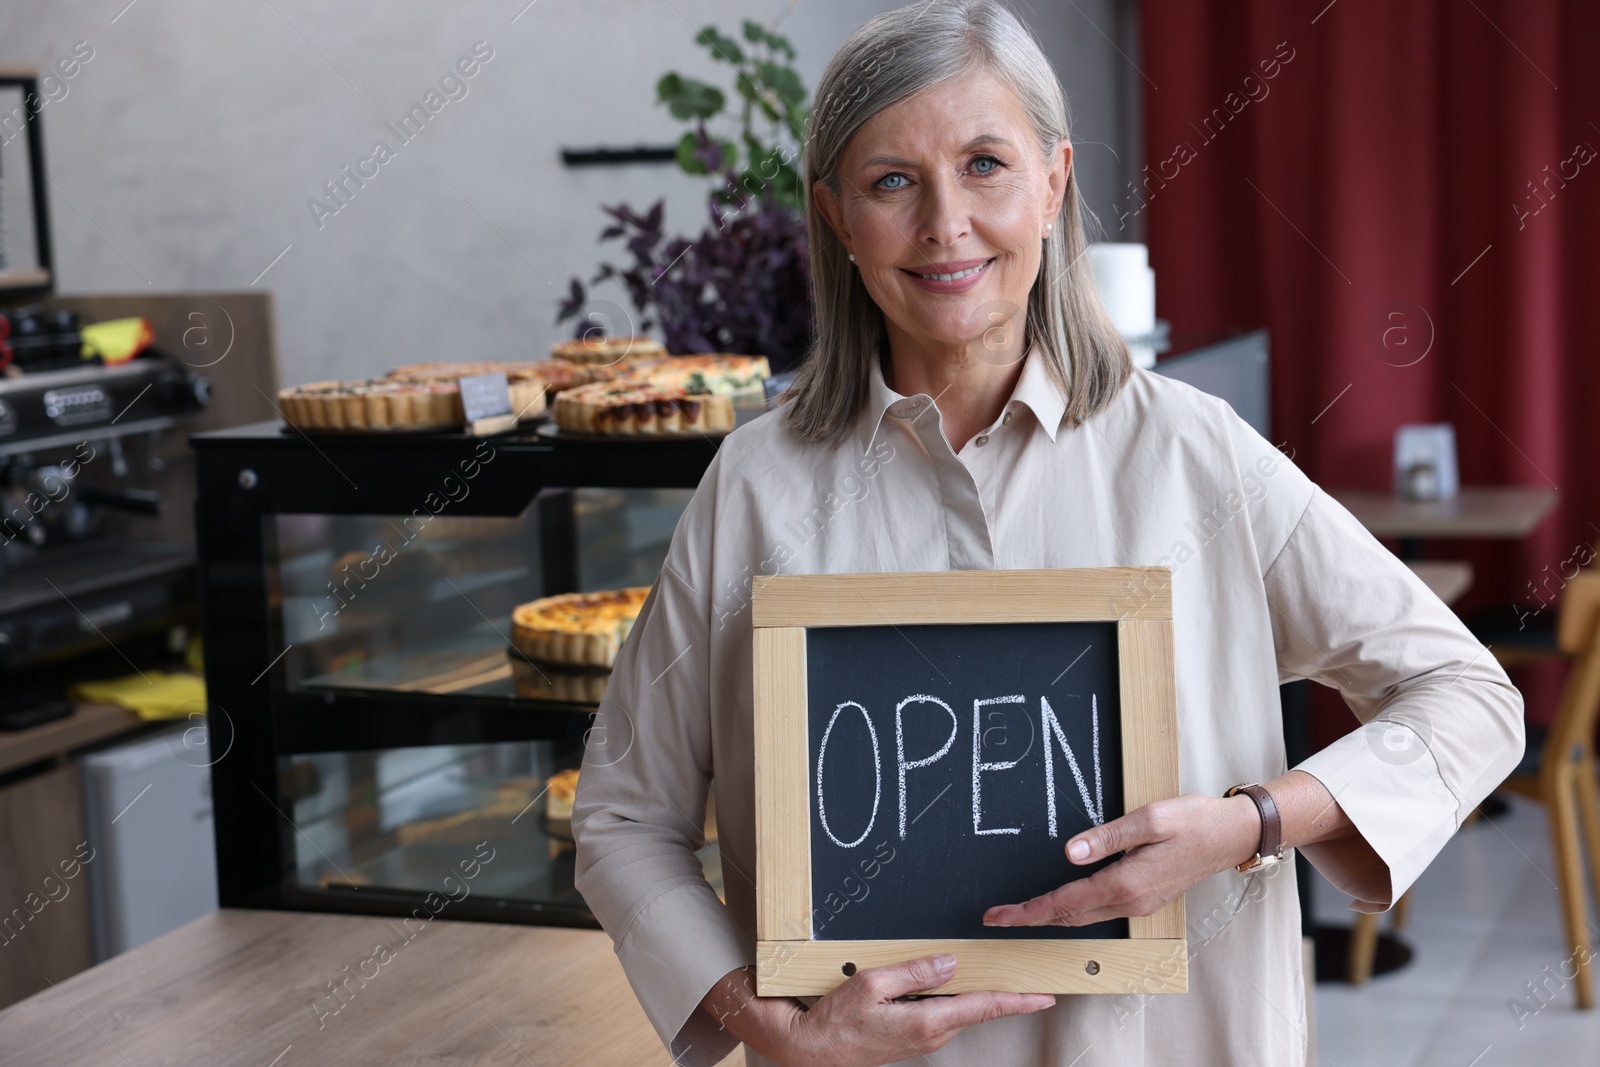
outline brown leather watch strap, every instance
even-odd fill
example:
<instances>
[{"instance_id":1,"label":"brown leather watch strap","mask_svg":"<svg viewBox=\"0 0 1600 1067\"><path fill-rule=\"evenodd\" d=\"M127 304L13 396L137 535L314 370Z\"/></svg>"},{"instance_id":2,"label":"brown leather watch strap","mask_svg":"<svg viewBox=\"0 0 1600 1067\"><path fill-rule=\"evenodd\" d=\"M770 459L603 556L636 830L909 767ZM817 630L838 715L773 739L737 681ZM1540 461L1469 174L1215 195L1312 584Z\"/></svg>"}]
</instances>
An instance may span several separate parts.
<instances>
[{"instance_id":1,"label":"brown leather watch strap","mask_svg":"<svg viewBox=\"0 0 1600 1067\"><path fill-rule=\"evenodd\" d=\"M1260 784L1243 784L1229 789L1226 795L1230 797L1241 793L1250 797L1255 804L1261 817L1262 831L1257 851L1257 859L1247 866L1252 866L1263 861L1271 862L1281 858L1282 848L1282 822L1276 803L1268 790Z\"/></svg>"}]
</instances>

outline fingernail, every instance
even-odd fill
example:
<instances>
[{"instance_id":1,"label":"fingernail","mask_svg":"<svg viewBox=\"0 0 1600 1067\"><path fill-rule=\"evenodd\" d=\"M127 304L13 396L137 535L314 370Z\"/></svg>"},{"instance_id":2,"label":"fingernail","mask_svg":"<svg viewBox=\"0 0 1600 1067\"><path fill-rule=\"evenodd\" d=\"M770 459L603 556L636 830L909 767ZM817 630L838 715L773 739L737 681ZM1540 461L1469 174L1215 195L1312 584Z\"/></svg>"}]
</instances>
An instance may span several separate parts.
<instances>
[{"instance_id":1,"label":"fingernail","mask_svg":"<svg viewBox=\"0 0 1600 1067\"><path fill-rule=\"evenodd\" d=\"M952 955L946 954L941 954L934 957L934 963L937 970L943 974L947 974L951 972L956 968L957 962L956 958Z\"/></svg>"},{"instance_id":2,"label":"fingernail","mask_svg":"<svg viewBox=\"0 0 1600 1067\"><path fill-rule=\"evenodd\" d=\"M1077 862L1081 862L1085 861L1089 858L1091 850L1087 842L1081 839L1072 841L1068 847L1068 854L1071 859Z\"/></svg>"}]
</instances>

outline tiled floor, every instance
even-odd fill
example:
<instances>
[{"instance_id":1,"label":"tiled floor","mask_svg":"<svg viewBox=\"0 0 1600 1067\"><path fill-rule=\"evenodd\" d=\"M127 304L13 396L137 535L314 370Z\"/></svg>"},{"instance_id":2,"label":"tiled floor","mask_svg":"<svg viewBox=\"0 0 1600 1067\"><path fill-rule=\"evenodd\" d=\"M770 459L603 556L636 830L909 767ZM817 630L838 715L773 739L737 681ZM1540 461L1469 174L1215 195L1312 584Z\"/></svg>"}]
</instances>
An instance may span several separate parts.
<instances>
[{"instance_id":1,"label":"tiled floor","mask_svg":"<svg viewBox=\"0 0 1600 1067\"><path fill-rule=\"evenodd\" d=\"M1564 945L1546 821L1540 805L1514 800L1511 812L1490 822L1478 822L1458 834L1415 885L1409 923L1401 936L1416 952L1410 966L1356 988L1336 983L1316 986L1316 1050L1311 1062L1324 1067L1519 1067L1600 1063L1600 1010L1577 1011L1571 987L1561 988L1560 969L1571 953ZM1349 924L1348 899L1317 877L1314 904L1319 922ZM1523 986L1547 982L1542 1006ZM1600 924L1590 934L1600 943Z\"/></svg>"}]
</instances>

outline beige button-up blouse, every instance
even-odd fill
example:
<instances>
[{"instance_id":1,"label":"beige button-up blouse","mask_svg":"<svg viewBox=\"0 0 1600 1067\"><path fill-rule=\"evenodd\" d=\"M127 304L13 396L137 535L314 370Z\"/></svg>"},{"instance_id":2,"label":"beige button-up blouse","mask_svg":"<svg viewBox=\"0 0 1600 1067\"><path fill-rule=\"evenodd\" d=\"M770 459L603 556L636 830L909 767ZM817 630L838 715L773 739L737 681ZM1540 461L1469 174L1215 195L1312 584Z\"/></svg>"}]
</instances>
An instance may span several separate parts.
<instances>
[{"instance_id":1,"label":"beige button-up blouse","mask_svg":"<svg viewBox=\"0 0 1600 1067\"><path fill-rule=\"evenodd\" d=\"M1407 889L1476 804L1512 769L1523 750L1522 699L1491 655L1409 569L1218 398L1140 370L1106 409L1077 427L1063 423L1064 399L1032 358L999 419L955 453L944 439L934 398L899 396L873 366L870 399L846 443L835 449L799 443L775 411L727 437L677 528L665 565L620 656L591 736L576 801L577 887L612 938L634 993L679 1064L714 1065L738 1043L697 1005L719 977L755 961L751 580L763 574L1164 565L1172 567L1181 789L1218 796L1234 783L1268 780L1286 770L1278 684L1303 677L1337 688L1363 725L1299 766L1325 783L1384 865L1362 871L1358 852L1331 845L1301 851L1365 910L1382 910ZM1295 880L1289 863L1249 876L1226 870L1187 891L1190 991L1180 995L1064 995L1046 1012L976 1025L925 1059L933 1065L1299 1065L1306 1058L1305 997ZM706 882L699 859L708 787L714 778L725 905Z\"/></svg>"}]
</instances>

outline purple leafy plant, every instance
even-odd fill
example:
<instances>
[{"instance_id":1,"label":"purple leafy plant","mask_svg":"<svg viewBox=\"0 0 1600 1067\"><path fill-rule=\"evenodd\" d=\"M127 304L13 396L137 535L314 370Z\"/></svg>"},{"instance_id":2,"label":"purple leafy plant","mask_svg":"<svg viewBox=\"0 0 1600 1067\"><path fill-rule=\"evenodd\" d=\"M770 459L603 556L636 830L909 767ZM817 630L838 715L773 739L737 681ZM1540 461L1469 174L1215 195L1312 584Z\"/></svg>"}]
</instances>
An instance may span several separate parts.
<instances>
[{"instance_id":1,"label":"purple leafy plant","mask_svg":"<svg viewBox=\"0 0 1600 1067\"><path fill-rule=\"evenodd\" d=\"M624 286L641 319L635 327L641 333L659 327L666 348L672 353L731 352L766 355L776 372L794 365L803 356L813 337L805 225L798 213L768 195L742 206L723 205L714 194L707 203L711 222L697 238L665 237L662 227L663 201L641 215L623 203L602 209L616 221L602 232L601 241L621 240L633 260L630 266L603 263L589 284L593 285L614 279ZM574 277L561 304L558 321L577 318L578 336L593 328L582 312L589 300L584 285Z\"/></svg>"},{"instance_id":2,"label":"purple leafy plant","mask_svg":"<svg viewBox=\"0 0 1600 1067\"><path fill-rule=\"evenodd\" d=\"M735 68L735 90L743 105L736 140L709 132L705 121L723 112L726 96L713 86L673 73L658 82L658 99L676 118L694 123L678 142L678 163L683 172L719 178L708 195L709 223L697 238L667 237L663 231L663 200L642 214L623 204L601 208L613 221L599 234L602 242L621 240L632 262L622 265L604 262L587 285L614 281L625 288L639 318L633 330L640 334L658 328L670 353L729 352L766 355L777 373L800 362L814 336L806 235L795 150L782 142L806 125L805 89L790 65L795 53L788 40L748 20L744 23L744 45L708 26L696 38L717 60ZM597 334L596 316L586 315L589 287L574 277L558 309L557 322L576 318L574 336ZM772 125L771 137L759 137L755 124L764 119Z\"/></svg>"}]
</instances>

